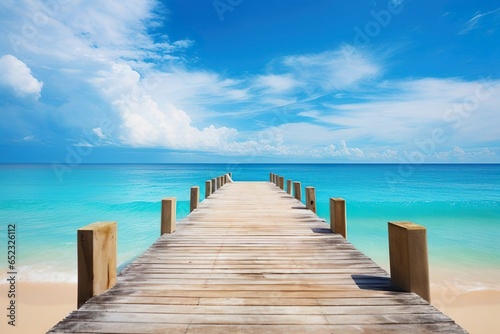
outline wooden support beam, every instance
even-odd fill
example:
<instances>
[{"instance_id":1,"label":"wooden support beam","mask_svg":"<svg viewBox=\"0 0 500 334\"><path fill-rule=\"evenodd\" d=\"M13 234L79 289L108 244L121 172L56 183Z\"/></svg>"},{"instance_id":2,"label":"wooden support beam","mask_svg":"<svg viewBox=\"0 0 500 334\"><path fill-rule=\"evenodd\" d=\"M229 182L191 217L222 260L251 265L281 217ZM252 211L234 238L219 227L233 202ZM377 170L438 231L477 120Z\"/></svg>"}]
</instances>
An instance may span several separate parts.
<instances>
[{"instance_id":1,"label":"wooden support beam","mask_svg":"<svg viewBox=\"0 0 500 334\"><path fill-rule=\"evenodd\" d=\"M200 190L198 186L193 186L192 188L191 186L190 199L190 212L194 211L198 206L199 200L199 196Z\"/></svg>"},{"instance_id":2,"label":"wooden support beam","mask_svg":"<svg viewBox=\"0 0 500 334\"><path fill-rule=\"evenodd\" d=\"M176 197L166 198L162 200L161 223L161 235L166 233L170 234L174 232L176 228Z\"/></svg>"},{"instance_id":3,"label":"wooden support beam","mask_svg":"<svg viewBox=\"0 0 500 334\"><path fill-rule=\"evenodd\" d=\"M278 185L280 189L284 190L284 177L280 176L278 179Z\"/></svg>"},{"instance_id":4,"label":"wooden support beam","mask_svg":"<svg viewBox=\"0 0 500 334\"><path fill-rule=\"evenodd\" d=\"M294 196L297 200L301 201L302 200L301 183L297 181L295 181L294 183L293 181L294 189Z\"/></svg>"},{"instance_id":5,"label":"wooden support beam","mask_svg":"<svg viewBox=\"0 0 500 334\"><path fill-rule=\"evenodd\" d=\"M426 227L409 222L388 222L389 241L390 263L391 279L392 283L403 290L416 293L429 302L430 298L429 273L427 248Z\"/></svg>"},{"instance_id":6,"label":"wooden support beam","mask_svg":"<svg viewBox=\"0 0 500 334\"><path fill-rule=\"evenodd\" d=\"M213 178L212 181L212 194L216 192L217 190L217 183L215 178Z\"/></svg>"},{"instance_id":7,"label":"wooden support beam","mask_svg":"<svg viewBox=\"0 0 500 334\"><path fill-rule=\"evenodd\" d=\"M273 182L273 173L270 173L270 175L269 182Z\"/></svg>"},{"instance_id":8,"label":"wooden support beam","mask_svg":"<svg viewBox=\"0 0 500 334\"><path fill-rule=\"evenodd\" d=\"M347 239L347 232L346 209L346 203L344 199L340 198L330 198L330 230L335 233L342 235L343 237Z\"/></svg>"},{"instance_id":9,"label":"wooden support beam","mask_svg":"<svg viewBox=\"0 0 500 334\"><path fill-rule=\"evenodd\" d=\"M289 179L288 181L287 179L287 193L291 195L292 195L292 187L293 181Z\"/></svg>"},{"instance_id":10,"label":"wooden support beam","mask_svg":"<svg viewBox=\"0 0 500 334\"><path fill-rule=\"evenodd\" d=\"M208 179L205 183L205 198L207 198L211 195L212 189L211 185L212 185L211 181L209 180Z\"/></svg>"},{"instance_id":11,"label":"wooden support beam","mask_svg":"<svg viewBox=\"0 0 500 334\"><path fill-rule=\"evenodd\" d=\"M313 212L316 213L316 197L315 188L313 187L307 187L305 188L306 196L306 207Z\"/></svg>"},{"instance_id":12,"label":"wooden support beam","mask_svg":"<svg viewBox=\"0 0 500 334\"><path fill-rule=\"evenodd\" d=\"M117 242L117 222L98 222L86 226L77 230L78 284L78 293L77 306L79 308L89 299L104 292L113 286L116 282L116 264Z\"/></svg>"}]
</instances>

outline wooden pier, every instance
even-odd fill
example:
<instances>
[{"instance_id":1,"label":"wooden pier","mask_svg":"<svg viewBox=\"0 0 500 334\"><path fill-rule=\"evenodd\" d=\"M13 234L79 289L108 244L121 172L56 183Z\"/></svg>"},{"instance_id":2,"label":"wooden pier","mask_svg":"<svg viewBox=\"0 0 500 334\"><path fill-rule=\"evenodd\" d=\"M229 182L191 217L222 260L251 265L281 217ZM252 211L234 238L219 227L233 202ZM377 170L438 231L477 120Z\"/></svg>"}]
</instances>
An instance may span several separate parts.
<instances>
[{"instance_id":1,"label":"wooden pier","mask_svg":"<svg viewBox=\"0 0 500 334\"><path fill-rule=\"evenodd\" d=\"M164 234L143 254L118 275L116 285L100 295L93 297L53 328L50 333L313 333L467 333L416 293L402 291L392 285L388 274L365 255L356 249L339 234L330 232L329 225L291 195L270 182L224 182L220 188L197 205L189 216L177 223L173 234Z\"/></svg>"}]
</instances>

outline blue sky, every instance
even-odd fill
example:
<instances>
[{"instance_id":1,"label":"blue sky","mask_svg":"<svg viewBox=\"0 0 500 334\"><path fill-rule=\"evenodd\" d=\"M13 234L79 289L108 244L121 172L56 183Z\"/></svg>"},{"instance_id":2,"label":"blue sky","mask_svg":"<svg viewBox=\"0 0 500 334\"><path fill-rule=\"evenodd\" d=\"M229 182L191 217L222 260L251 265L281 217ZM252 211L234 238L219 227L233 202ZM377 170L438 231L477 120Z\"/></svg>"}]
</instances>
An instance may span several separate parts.
<instances>
[{"instance_id":1,"label":"blue sky","mask_svg":"<svg viewBox=\"0 0 500 334\"><path fill-rule=\"evenodd\" d=\"M0 3L0 154L0 162L58 162L70 165L98 162L401 162L420 163L447 162L500 162L500 3L496 1L435 1L219 0L123 0L117 1L35 0L17 1L5 0Z\"/></svg>"}]
</instances>

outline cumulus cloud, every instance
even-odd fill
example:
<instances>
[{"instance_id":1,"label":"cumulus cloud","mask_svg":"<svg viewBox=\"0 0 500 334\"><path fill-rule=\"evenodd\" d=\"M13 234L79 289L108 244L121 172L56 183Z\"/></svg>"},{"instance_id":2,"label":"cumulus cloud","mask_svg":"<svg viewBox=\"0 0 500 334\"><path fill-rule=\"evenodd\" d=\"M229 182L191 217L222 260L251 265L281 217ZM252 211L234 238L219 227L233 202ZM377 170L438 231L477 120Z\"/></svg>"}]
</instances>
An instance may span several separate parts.
<instances>
[{"instance_id":1,"label":"cumulus cloud","mask_svg":"<svg viewBox=\"0 0 500 334\"><path fill-rule=\"evenodd\" d=\"M0 85L10 89L17 97L32 97L39 98L43 86L43 82L39 81L32 75L31 71L26 64L11 54L0 57Z\"/></svg>"},{"instance_id":2,"label":"cumulus cloud","mask_svg":"<svg viewBox=\"0 0 500 334\"><path fill-rule=\"evenodd\" d=\"M153 98L145 85L145 81L141 79L140 74L128 65L115 63L110 70L101 72L100 76L92 81L112 103L121 118L121 141L125 144L138 147L163 147L179 149L204 150L216 149L233 139L238 132L234 129L210 125L200 130L191 124L192 120L188 114L168 101L160 101Z\"/></svg>"}]
</instances>

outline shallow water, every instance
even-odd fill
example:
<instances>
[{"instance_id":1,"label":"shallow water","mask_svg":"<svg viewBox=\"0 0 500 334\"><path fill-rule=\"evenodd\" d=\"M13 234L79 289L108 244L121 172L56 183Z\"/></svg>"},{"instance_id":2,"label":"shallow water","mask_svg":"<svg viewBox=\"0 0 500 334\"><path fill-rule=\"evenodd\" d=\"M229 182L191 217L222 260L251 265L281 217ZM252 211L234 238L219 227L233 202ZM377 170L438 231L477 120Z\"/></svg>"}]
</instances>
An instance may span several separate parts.
<instances>
[{"instance_id":1,"label":"shallow water","mask_svg":"<svg viewBox=\"0 0 500 334\"><path fill-rule=\"evenodd\" d=\"M346 198L348 222L348 239L383 267L388 269L387 221L411 221L427 227L431 275L451 281L465 290L500 288L500 165L375 165L353 164L160 164L156 165L82 165L61 175L56 173L51 165L0 165L0 246L6 250L7 224L16 224L18 253L17 260L20 280L46 282L76 282L76 229L96 221L115 221L119 222L118 261L121 268L150 246L159 235L160 200L164 197L177 196L178 220L189 213L189 188L197 184L204 199L204 181L231 171L235 180L268 180L270 171L316 188L318 215L329 221L329 197ZM6 270L6 256L0 256L0 277Z\"/></svg>"}]
</instances>

